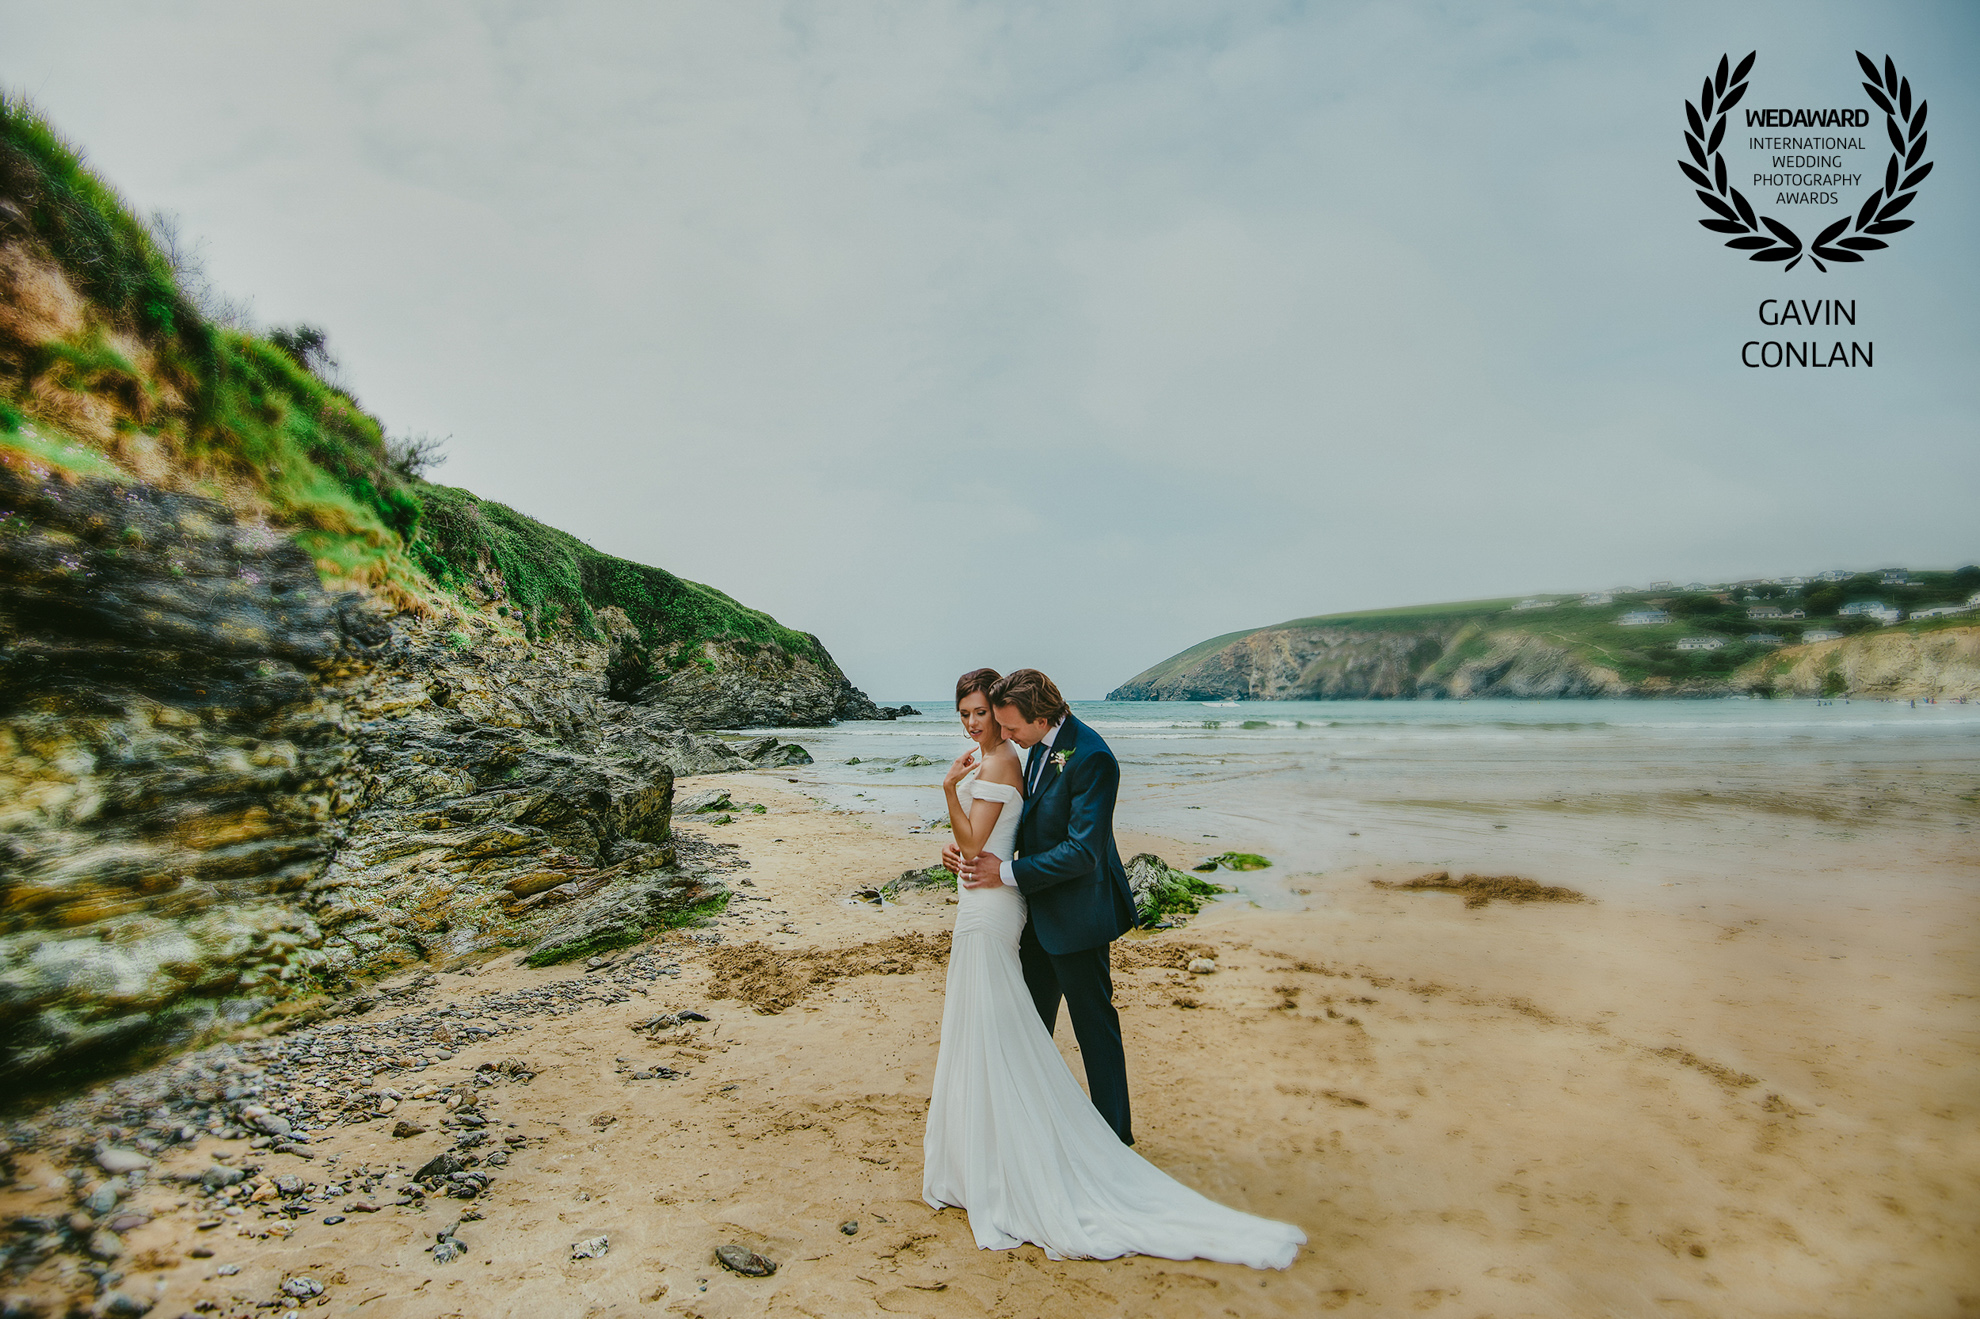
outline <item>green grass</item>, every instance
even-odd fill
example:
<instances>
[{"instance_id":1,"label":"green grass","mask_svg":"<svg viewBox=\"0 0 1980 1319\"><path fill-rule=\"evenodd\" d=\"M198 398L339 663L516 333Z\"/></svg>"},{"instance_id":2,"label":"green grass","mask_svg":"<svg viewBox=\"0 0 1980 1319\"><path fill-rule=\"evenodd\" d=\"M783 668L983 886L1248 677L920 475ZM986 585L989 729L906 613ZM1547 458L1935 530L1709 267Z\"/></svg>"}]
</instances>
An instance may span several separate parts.
<instances>
[{"instance_id":1,"label":"green grass","mask_svg":"<svg viewBox=\"0 0 1980 1319\"><path fill-rule=\"evenodd\" d=\"M21 208L30 227L90 301L148 335L175 336L201 319L175 281L169 262L131 207L84 164L81 154L62 139L44 117L20 96L0 92L0 192Z\"/></svg>"},{"instance_id":2,"label":"green grass","mask_svg":"<svg viewBox=\"0 0 1980 1319\"><path fill-rule=\"evenodd\" d=\"M1526 596L1509 598L1438 603L1349 612L1301 618L1274 625L1271 630L1295 628L1310 629L1353 627L1380 629L1399 622L1416 623L1465 620L1508 610Z\"/></svg>"},{"instance_id":3,"label":"green grass","mask_svg":"<svg viewBox=\"0 0 1980 1319\"><path fill-rule=\"evenodd\" d=\"M93 448L60 436L47 436L29 425L11 429L0 429L0 451L12 450L26 456L31 461L80 476L122 480L126 477L118 467Z\"/></svg>"},{"instance_id":4,"label":"green grass","mask_svg":"<svg viewBox=\"0 0 1980 1319\"><path fill-rule=\"evenodd\" d=\"M791 656L822 662L825 653L815 637L782 626L767 613L749 608L716 589L682 579L663 570L601 553L577 538L504 506L457 488L423 484L417 490L425 513L411 546L414 559L429 578L464 594L475 577L491 566L502 575L511 611L532 639L549 629L567 626L587 636L598 636L597 610L615 606L624 610L648 651L672 666L708 660L697 652L705 641L722 640L748 647L774 647Z\"/></svg>"}]
</instances>

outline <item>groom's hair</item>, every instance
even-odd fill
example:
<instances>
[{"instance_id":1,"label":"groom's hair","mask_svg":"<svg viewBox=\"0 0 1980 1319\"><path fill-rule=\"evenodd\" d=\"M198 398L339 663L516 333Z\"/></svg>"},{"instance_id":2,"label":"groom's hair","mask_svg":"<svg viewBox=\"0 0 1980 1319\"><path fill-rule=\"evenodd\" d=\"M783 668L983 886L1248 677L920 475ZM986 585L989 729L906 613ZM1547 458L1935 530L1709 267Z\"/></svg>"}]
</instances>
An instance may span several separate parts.
<instances>
[{"instance_id":1,"label":"groom's hair","mask_svg":"<svg viewBox=\"0 0 1980 1319\"><path fill-rule=\"evenodd\" d=\"M987 701L991 690L1000 680L1000 676L996 670L989 668L979 668L965 673L957 680L955 692L955 703L959 706L964 699L976 692L984 693Z\"/></svg>"},{"instance_id":2,"label":"groom's hair","mask_svg":"<svg viewBox=\"0 0 1980 1319\"><path fill-rule=\"evenodd\" d=\"M1070 714L1069 707L1055 683L1042 672L1029 668L1017 670L997 680L989 689L988 698L993 707L1008 705L1015 706L1024 720L1031 722L1042 720L1049 724L1056 724Z\"/></svg>"}]
</instances>

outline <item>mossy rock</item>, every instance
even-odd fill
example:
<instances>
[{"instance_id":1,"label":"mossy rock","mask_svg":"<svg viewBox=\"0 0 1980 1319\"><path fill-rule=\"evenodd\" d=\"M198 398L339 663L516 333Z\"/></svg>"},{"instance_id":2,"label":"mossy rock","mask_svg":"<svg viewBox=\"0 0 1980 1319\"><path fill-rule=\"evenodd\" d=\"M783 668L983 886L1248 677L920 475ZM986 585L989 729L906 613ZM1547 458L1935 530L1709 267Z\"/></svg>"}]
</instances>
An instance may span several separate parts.
<instances>
[{"instance_id":1,"label":"mossy rock","mask_svg":"<svg viewBox=\"0 0 1980 1319\"><path fill-rule=\"evenodd\" d=\"M1143 853L1135 856L1127 865L1129 884L1136 904L1138 923L1145 927L1156 925L1167 918L1192 916L1214 898L1231 890L1176 868L1154 854Z\"/></svg>"},{"instance_id":2,"label":"mossy rock","mask_svg":"<svg viewBox=\"0 0 1980 1319\"><path fill-rule=\"evenodd\" d=\"M631 883L616 886L558 917L524 958L529 966L543 966L571 961L644 941L665 929L705 924L726 910L730 894L724 890L712 891L699 875L672 869L647 873Z\"/></svg>"},{"instance_id":3,"label":"mossy rock","mask_svg":"<svg viewBox=\"0 0 1980 1319\"><path fill-rule=\"evenodd\" d=\"M1269 868L1272 862L1257 854L1229 851L1218 856L1207 859L1191 868L1199 872L1212 872L1219 869L1235 871L1253 871Z\"/></svg>"},{"instance_id":4,"label":"mossy rock","mask_svg":"<svg viewBox=\"0 0 1980 1319\"><path fill-rule=\"evenodd\" d=\"M882 893L890 895L907 891L939 887L955 887L956 876L938 863L923 869L906 871L883 886Z\"/></svg>"}]
</instances>

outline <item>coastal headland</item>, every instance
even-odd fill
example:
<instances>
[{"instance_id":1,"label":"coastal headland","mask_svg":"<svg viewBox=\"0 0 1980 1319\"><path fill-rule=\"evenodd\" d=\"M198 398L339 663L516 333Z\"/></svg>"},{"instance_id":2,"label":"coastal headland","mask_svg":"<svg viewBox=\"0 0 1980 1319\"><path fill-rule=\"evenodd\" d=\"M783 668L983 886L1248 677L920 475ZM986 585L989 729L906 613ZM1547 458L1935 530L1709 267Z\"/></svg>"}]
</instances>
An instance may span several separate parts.
<instances>
[{"instance_id":1,"label":"coastal headland","mask_svg":"<svg viewBox=\"0 0 1980 1319\"><path fill-rule=\"evenodd\" d=\"M677 844L723 876L735 897L718 917L574 964L532 968L520 952L473 957L387 979L301 1015L13 1118L6 1218L38 1225L44 1256L14 1279L16 1314L102 1306L90 1270L153 1313L250 1316L258 1306L379 1315L518 1313L733 1315L1541 1314L1944 1315L1973 1292L1980 1163L1964 1134L1974 1118L1972 899L1926 859L1952 836L1932 831L1855 905L1707 892L1681 903L1596 884L1574 902L1505 881L1468 886L1392 865L1282 878L1295 907L1264 912L1230 899L1184 925L1118 943L1116 969L1144 1155L1208 1195L1304 1226L1312 1244L1286 1275L1144 1258L1097 1264L975 1249L963 1215L919 1202L921 1125L937 1047L950 893L891 881L928 863L934 846L911 819L824 809L782 770L706 779L733 809L678 824ZM730 1245L773 1263L774 1275L747 1277L717 1262ZM1178 840L1125 836L1125 848L1187 857Z\"/></svg>"},{"instance_id":2,"label":"coastal headland","mask_svg":"<svg viewBox=\"0 0 1980 1319\"><path fill-rule=\"evenodd\" d=\"M1151 667L1108 693L1110 700L1550 699L1760 696L1969 699L1980 695L1980 566L1940 572L1889 570L1714 584L1662 582L1640 589L1469 601L1317 616L1207 639Z\"/></svg>"}]
</instances>

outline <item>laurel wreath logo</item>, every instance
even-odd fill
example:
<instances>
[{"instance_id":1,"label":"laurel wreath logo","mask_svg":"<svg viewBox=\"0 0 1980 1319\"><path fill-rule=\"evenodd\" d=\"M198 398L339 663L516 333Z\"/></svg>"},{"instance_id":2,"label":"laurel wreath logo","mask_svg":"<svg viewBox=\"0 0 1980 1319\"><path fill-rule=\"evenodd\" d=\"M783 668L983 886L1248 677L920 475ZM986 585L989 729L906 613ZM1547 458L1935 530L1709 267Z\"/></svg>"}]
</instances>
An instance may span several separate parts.
<instances>
[{"instance_id":1,"label":"laurel wreath logo","mask_svg":"<svg viewBox=\"0 0 1980 1319\"><path fill-rule=\"evenodd\" d=\"M1748 252L1750 261L1785 262L1784 270L1793 270L1805 254L1820 272L1828 271L1824 261L1848 264L1863 261L1863 253L1889 247L1882 238L1911 227L1913 220L1894 218L1914 201L1917 187L1934 168L1930 160L1920 164L1929 136L1926 132L1927 103L1920 98L1915 107L1908 79L1901 78L1888 54L1881 68L1860 50L1855 55L1869 80L1862 84L1872 101L1885 112L1887 132L1893 147L1882 186L1874 191L1857 211L1823 229L1807 247L1793 230L1769 216L1759 215L1739 189L1730 187L1722 146L1730 112L1745 95L1757 52L1750 52L1734 69L1723 54L1714 74L1705 79L1698 104L1685 103L1688 124L1685 139L1691 160L1679 160L1680 168L1697 187L1697 195L1715 215L1698 223L1714 232L1733 235L1725 246Z\"/></svg>"}]
</instances>

